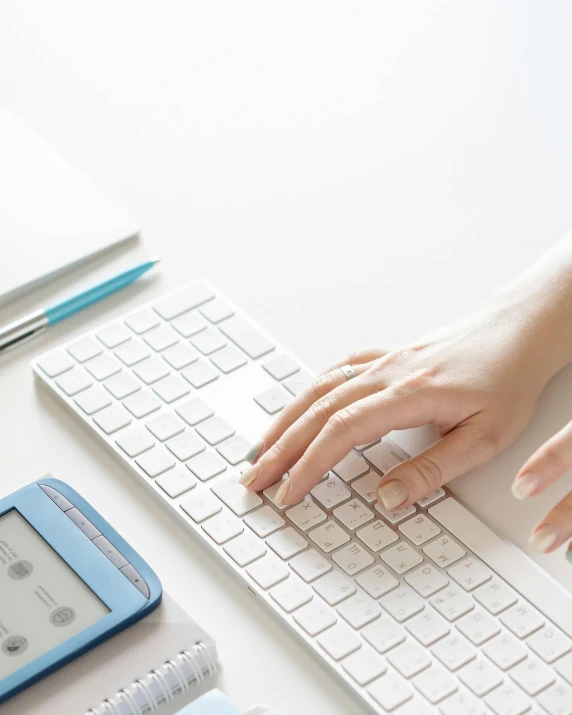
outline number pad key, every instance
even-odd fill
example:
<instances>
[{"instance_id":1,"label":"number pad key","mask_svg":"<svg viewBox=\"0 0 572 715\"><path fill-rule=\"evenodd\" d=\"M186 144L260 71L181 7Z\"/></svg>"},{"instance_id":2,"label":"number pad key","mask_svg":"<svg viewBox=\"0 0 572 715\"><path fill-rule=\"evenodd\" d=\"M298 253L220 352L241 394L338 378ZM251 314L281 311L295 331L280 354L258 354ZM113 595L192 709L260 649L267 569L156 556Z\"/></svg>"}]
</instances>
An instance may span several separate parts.
<instances>
[{"instance_id":1,"label":"number pad key","mask_svg":"<svg viewBox=\"0 0 572 715\"><path fill-rule=\"evenodd\" d=\"M337 571L326 575L313 584L314 589L330 606L334 606L355 593L357 589L355 588L354 584L339 572Z\"/></svg>"},{"instance_id":2,"label":"number pad key","mask_svg":"<svg viewBox=\"0 0 572 715\"><path fill-rule=\"evenodd\" d=\"M398 574L403 574L423 562L423 558L408 544L404 542L399 542L394 546L384 551L380 555L381 559L386 563Z\"/></svg>"},{"instance_id":3,"label":"number pad key","mask_svg":"<svg viewBox=\"0 0 572 715\"><path fill-rule=\"evenodd\" d=\"M305 531L321 523L327 519L326 513L319 508L311 498L306 498L305 500L290 508L285 513L286 517L296 526L301 530Z\"/></svg>"},{"instance_id":4,"label":"number pad key","mask_svg":"<svg viewBox=\"0 0 572 715\"><path fill-rule=\"evenodd\" d=\"M287 528L276 533L269 537L266 541L267 545L279 556L283 559L287 559L304 550L308 546L308 542L302 537L291 527Z\"/></svg>"},{"instance_id":5,"label":"number pad key","mask_svg":"<svg viewBox=\"0 0 572 715\"><path fill-rule=\"evenodd\" d=\"M314 529L308 533L308 536L323 552L328 553L350 541L350 536L335 522L329 521L324 524Z\"/></svg>"},{"instance_id":6,"label":"number pad key","mask_svg":"<svg viewBox=\"0 0 572 715\"><path fill-rule=\"evenodd\" d=\"M466 555L466 551L455 541L450 536L445 536L435 540L423 548L423 552L438 565L443 568L448 566Z\"/></svg>"},{"instance_id":7,"label":"number pad key","mask_svg":"<svg viewBox=\"0 0 572 715\"><path fill-rule=\"evenodd\" d=\"M374 513L369 509L358 499L352 499L334 510L333 514L344 526L350 530L354 530L374 519Z\"/></svg>"},{"instance_id":8,"label":"number pad key","mask_svg":"<svg viewBox=\"0 0 572 715\"><path fill-rule=\"evenodd\" d=\"M374 559L362 546L355 542L351 543L334 553L332 557L333 561L341 567L347 574L352 575L356 574L374 563Z\"/></svg>"},{"instance_id":9,"label":"number pad key","mask_svg":"<svg viewBox=\"0 0 572 715\"><path fill-rule=\"evenodd\" d=\"M422 545L434 537L441 533L441 529L431 520L425 514L420 514L398 525L398 529L415 545Z\"/></svg>"},{"instance_id":10,"label":"number pad key","mask_svg":"<svg viewBox=\"0 0 572 715\"><path fill-rule=\"evenodd\" d=\"M311 493L318 502L324 507L328 509L332 509L350 498L352 493L349 490L338 477L325 480L311 490Z\"/></svg>"},{"instance_id":11,"label":"number pad key","mask_svg":"<svg viewBox=\"0 0 572 715\"><path fill-rule=\"evenodd\" d=\"M324 556L314 549L309 549L290 560L289 565L305 582L309 583L332 569L332 565Z\"/></svg>"}]
</instances>

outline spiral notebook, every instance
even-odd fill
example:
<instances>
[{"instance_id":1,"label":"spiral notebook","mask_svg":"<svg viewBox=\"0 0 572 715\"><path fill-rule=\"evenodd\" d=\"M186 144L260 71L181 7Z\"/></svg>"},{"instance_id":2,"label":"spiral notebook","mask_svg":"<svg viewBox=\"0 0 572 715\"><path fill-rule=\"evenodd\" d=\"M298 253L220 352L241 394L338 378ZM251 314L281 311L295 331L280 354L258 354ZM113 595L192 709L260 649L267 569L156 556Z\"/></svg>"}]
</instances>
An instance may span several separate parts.
<instances>
[{"instance_id":1,"label":"spiral notebook","mask_svg":"<svg viewBox=\"0 0 572 715\"><path fill-rule=\"evenodd\" d=\"M159 607L145 618L22 692L1 706L1 715L111 715L163 715L183 707L203 685L213 688L219 664L215 641L165 593Z\"/></svg>"}]
</instances>

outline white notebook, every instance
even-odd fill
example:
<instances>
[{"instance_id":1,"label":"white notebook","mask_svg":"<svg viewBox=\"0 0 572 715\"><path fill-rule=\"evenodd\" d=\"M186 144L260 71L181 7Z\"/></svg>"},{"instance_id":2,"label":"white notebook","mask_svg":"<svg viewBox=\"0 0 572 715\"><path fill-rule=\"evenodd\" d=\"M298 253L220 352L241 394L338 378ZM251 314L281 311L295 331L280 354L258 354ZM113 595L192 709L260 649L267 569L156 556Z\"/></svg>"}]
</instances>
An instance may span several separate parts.
<instances>
[{"instance_id":1,"label":"white notebook","mask_svg":"<svg viewBox=\"0 0 572 715\"><path fill-rule=\"evenodd\" d=\"M115 715L147 715L154 712L158 715L178 710L194 697L193 690L209 680L209 688L214 687L214 677L218 669L218 659L215 641L169 597L164 595L161 605L145 618L27 689L0 706L2 715Z\"/></svg>"}]
</instances>

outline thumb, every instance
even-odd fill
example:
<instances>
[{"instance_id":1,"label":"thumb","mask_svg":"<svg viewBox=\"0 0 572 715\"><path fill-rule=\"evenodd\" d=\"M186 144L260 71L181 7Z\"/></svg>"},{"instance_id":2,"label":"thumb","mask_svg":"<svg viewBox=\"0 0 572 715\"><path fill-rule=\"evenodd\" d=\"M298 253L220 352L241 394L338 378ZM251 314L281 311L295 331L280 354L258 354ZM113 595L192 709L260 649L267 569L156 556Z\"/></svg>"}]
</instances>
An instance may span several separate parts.
<instances>
[{"instance_id":1,"label":"thumb","mask_svg":"<svg viewBox=\"0 0 572 715\"><path fill-rule=\"evenodd\" d=\"M496 441L484 431L482 425L466 422L454 429L433 445L418 455L393 468L383 477L377 493L379 503L386 510L395 510L412 504L457 476L484 463L493 457L497 450Z\"/></svg>"}]
</instances>

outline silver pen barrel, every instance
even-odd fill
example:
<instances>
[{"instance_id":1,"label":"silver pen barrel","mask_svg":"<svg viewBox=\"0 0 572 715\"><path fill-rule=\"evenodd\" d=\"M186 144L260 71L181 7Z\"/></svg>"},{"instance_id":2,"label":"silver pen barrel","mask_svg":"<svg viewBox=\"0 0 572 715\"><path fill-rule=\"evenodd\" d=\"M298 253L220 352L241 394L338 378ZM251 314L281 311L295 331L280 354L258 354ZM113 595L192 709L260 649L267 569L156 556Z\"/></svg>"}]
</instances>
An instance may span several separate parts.
<instances>
[{"instance_id":1,"label":"silver pen barrel","mask_svg":"<svg viewBox=\"0 0 572 715\"><path fill-rule=\"evenodd\" d=\"M0 352L1 352L21 343L29 338L34 336L48 327L49 323L48 319L44 311L39 310L7 325L0 328Z\"/></svg>"}]
</instances>

